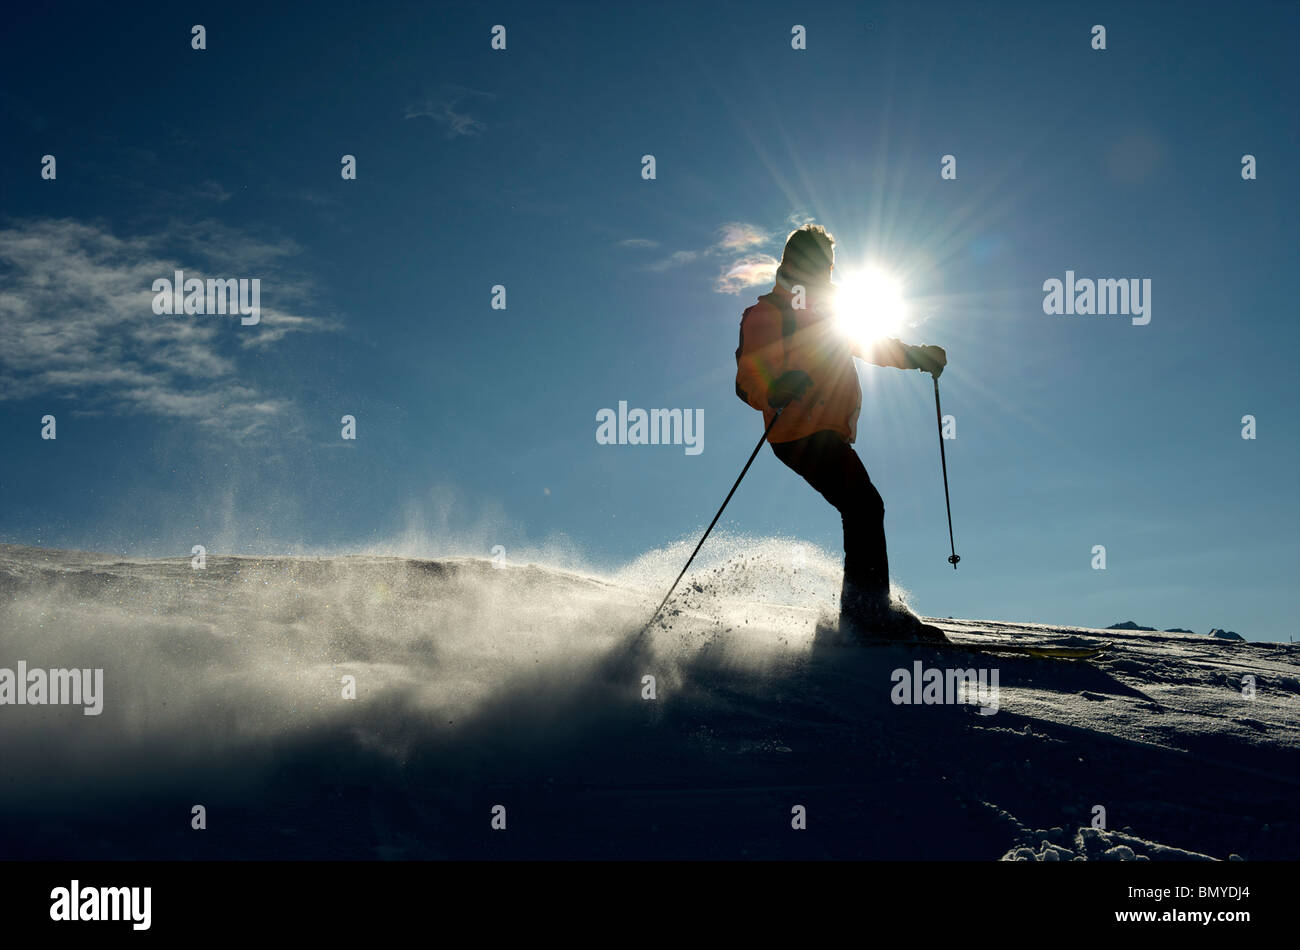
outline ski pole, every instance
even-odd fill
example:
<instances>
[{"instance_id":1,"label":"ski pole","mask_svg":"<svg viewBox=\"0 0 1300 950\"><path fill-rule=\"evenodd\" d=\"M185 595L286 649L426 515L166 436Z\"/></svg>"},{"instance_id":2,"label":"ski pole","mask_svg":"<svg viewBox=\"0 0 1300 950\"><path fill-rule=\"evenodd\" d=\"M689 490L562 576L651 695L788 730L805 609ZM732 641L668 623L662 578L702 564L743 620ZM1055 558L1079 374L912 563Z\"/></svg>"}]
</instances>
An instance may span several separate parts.
<instances>
[{"instance_id":1,"label":"ski pole","mask_svg":"<svg viewBox=\"0 0 1300 950\"><path fill-rule=\"evenodd\" d=\"M704 543L740 484L766 440L768 435L780 417L784 407L776 408L774 417L765 430L728 494L681 571L667 593L641 631L643 633L650 627L670 598Z\"/></svg>"},{"instance_id":2,"label":"ski pole","mask_svg":"<svg viewBox=\"0 0 1300 950\"><path fill-rule=\"evenodd\" d=\"M943 476L950 540L951 555L948 559L955 571L960 558L955 552L955 544L953 540L953 534L946 464L946 456L942 428L942 418L937 377L933 377L936 406L936 414L939 430L939 439Z\"/></svg>"}]
</instances>

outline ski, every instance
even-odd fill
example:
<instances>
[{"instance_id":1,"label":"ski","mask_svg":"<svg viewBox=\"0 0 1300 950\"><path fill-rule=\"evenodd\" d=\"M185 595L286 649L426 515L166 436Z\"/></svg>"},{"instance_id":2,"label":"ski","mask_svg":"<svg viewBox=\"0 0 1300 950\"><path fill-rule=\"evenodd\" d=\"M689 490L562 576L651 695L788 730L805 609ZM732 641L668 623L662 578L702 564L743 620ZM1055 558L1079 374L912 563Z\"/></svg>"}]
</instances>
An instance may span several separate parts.
<instances>
[{"instance_id":1,"label":"ski","mask_svg":"<svg viewBox=\"0 0 1300 950\"><path fill-rule=\"evenodd\" d=\"M1093 659L1104 654L1108 648L1113 647L1113 642L1109 641L1090 646L1078 647L1050 646L1026 646L1006 644L991 644L950 641L949 646L973 652L998 653L1056 659ZM943 643L934 645L938 647L944 647Z\"/></svg>"},{"instance_id":2,"label":"ski","mask_svg":"<svg viewBox=\"0 0 1300 950\"><path fill-rule=\"evenodd\" d=\"M1024 656L1046 659L1090 660L1101 656L1114 646L1113 640L1085 645L1062 646L1045 644L1041 645L1027 645L949 640L945 642L918 640L895 640L883 639L877 640L857 640L841 643L845 646L912 646L942 650L956 649L968 652Z\"/></svg>"}]
</instances>

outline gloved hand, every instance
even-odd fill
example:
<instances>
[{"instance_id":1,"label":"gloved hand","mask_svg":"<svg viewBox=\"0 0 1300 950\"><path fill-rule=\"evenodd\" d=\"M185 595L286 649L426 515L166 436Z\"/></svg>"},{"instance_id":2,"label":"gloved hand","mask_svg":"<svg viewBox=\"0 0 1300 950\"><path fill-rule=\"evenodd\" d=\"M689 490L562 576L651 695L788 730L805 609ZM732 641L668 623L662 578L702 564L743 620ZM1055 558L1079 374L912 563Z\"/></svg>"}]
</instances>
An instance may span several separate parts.
<instances>
[{"instance_id":1,"label":"gloved hand","mask_svg":"<svg viewBox=\"0 0 1300 950\"><path fill-rule=\"evenodd\" d=\"M925 345L916 347L909 347L908 354L916 368L929 373L936 379L940 376L947 363L946 353L940 346Z\"/></svg>"},{"instance_id":2,"label":"gloved hand","mask_svg":"<svg viewBox=\"0 0 1300 950\"><path fill-rule=\"evenodd\" d=\"M792 370L785 373L773 382L769 388L768 405L775 409L783 409L792 401L801 397L806 389L812 385L812 381L806 372L799 370Z\"/></svg>"}]
</instances>

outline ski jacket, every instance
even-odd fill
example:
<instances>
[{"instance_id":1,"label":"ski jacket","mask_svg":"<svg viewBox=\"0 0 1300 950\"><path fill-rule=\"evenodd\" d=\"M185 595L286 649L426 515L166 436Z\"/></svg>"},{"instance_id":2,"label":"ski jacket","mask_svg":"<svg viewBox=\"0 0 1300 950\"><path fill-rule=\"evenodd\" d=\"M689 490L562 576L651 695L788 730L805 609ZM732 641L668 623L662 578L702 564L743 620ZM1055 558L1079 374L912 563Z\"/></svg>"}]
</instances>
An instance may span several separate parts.
<instances>
[{"instance_id":1,"label":"ski jacket","mask_svg":"<svg viewBox=\"0 0 1300 950\"><path fill-rule=\"evenodd\" d=\"M780 275L773 290L744 311L740 325L736 381L736 394L752 407L764 413L765 424L771 424L776 411L767 405L770 385L786 371L803 370L813 381L801 398L790 403L767 436L772 444L793 441L820 431L832 430L847 442L854 443L861 404L861 390L853 357L858 357L878 365L914 368L903 344L890 338L865 349L843 338L833 317L829 284L821 292L807 291L804 308L794 309L788 282Z\"/></svg>"}]
</instances>

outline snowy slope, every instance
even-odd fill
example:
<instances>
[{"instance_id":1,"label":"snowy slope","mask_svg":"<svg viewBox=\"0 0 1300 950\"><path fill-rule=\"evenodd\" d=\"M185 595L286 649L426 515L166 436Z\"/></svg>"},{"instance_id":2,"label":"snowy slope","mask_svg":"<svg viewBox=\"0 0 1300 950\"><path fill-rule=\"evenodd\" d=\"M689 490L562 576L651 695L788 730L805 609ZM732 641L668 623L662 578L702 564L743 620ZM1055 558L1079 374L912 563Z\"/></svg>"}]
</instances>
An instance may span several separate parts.
<instances>
[{"instance_id":1,"label":"snowy slope","mask_svg":"<svg viewBox=\"0 0 1300 950\"><path fill-rule=\"evenodd\" d=\"M714 857L1043 858L1296 857L1300 830L1292 811L1300 778L1300 667L1296 648L1157 632L1104 631L982 621L941 621L958 640L1114 640L1113 652L1090 664L903 647L848 648L817 632L839 583L833 561L815 550L781 541L721 540L646 637L635 637L683 557L674 547L607 576L470 559L209 557L205 570L192 571L188 557L160 561L0 545L0 666L104 668L103 715L50 706L0 706L0 850L22 857ZM912 705L892 702L896 673L923 666L998 673L996 713L968 704ZM190 830L194 804L207 808L209 830ZM489 827L495 805L506 807L506 831ZM344 676L356 677L356 699L343 698ZM796 805L806 813L806 830L790 827ZM1096 807L1105 808L1106 831L1091 828ZM1255 698L1241 694L1245 676L1255 677ZM643 698L646 676L654 677L656 699Z\"/></svg>"}]
</instances>

